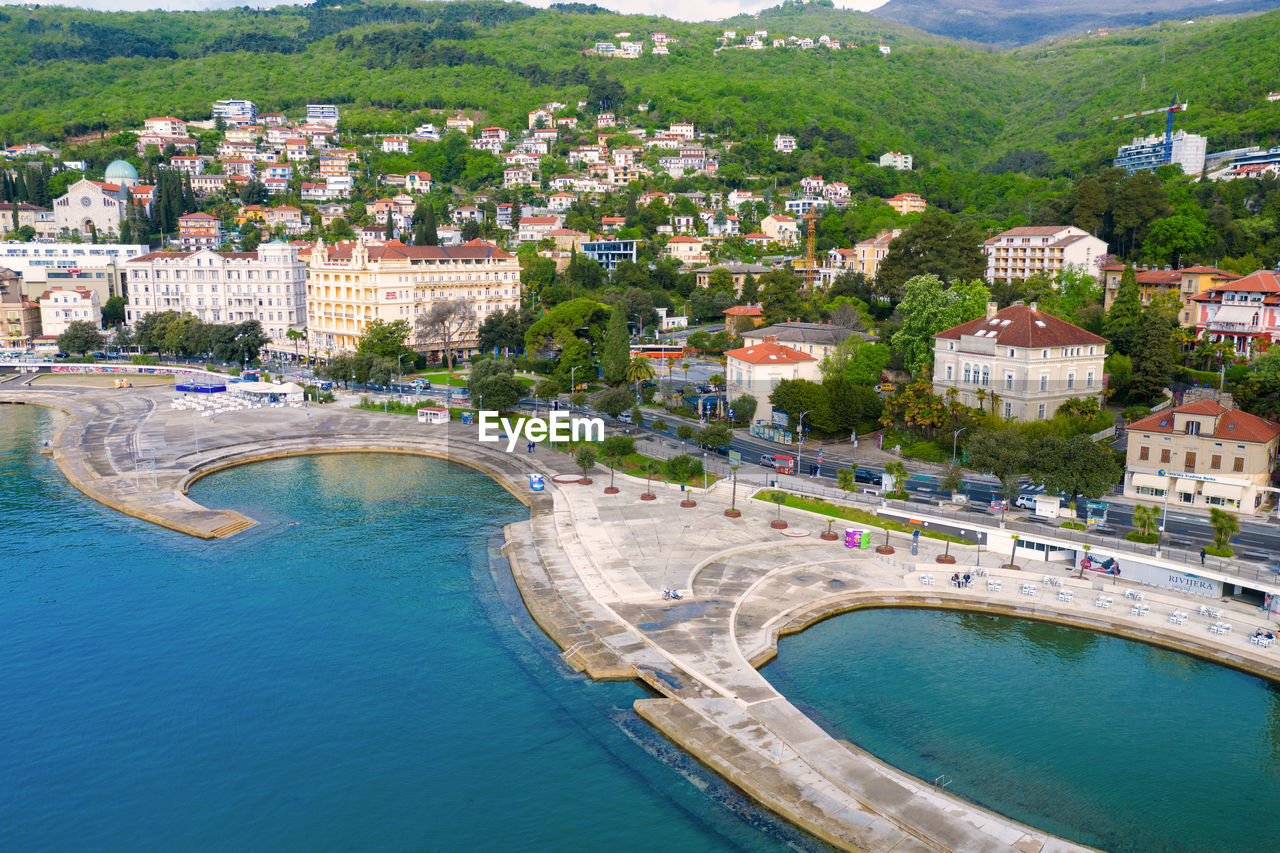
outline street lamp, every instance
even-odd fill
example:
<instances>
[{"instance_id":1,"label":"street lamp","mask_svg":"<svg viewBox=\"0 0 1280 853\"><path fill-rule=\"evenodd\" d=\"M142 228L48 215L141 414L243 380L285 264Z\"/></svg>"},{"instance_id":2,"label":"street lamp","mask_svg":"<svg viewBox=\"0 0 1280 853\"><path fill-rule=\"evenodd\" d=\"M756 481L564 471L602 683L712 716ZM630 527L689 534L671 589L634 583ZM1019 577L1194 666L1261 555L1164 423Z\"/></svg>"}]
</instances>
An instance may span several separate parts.
<instances>
[{"instance_id":1,"label":"street lamp","mask_svg":"<svg viewBox=\"0 0 1280 853\"><path fill-rule=\"evenodd\" d=\"M967 427L963 427L954 431L953 436L953 457L952 459L953 465L956 464L957 458L957 440L959 434L967 429Z\"/></svg>"},{"instance_id":2,"label":"street lamp","mask_svg":"<svg viewBox=\"0 0 1280 853\"><path fill-rule=\"evenodd\" d=\"M571 367L571 372L570 405L572 410L572 395L576 390L576 386L574 378L577 369L586 366L584 365L578 365Z\"/></svg>"},{"instance_id":3,"label":"street lamp","mask_svg":"<svg viewBox=\"0 0 1280 853\"><path fill-rule=\"evenodd\" d=\"M401 353L397 358L397 372L400 376L402 383L404 376L401 368L402 366L402 359L409 353Z\"/></svg>"},{"instance_id":4,"label":"street lamp","mask_svg":"<svg viewBox=\"0 0 1280 853\"><path fill-rule=\"evenodd\" d=\"M803 446L803 419L805 415L810 414L813 410L807 410L799 414L798 418L797 439L797 455L795 475L799 476L801 465Z\"/></svg>"}]
</instances>

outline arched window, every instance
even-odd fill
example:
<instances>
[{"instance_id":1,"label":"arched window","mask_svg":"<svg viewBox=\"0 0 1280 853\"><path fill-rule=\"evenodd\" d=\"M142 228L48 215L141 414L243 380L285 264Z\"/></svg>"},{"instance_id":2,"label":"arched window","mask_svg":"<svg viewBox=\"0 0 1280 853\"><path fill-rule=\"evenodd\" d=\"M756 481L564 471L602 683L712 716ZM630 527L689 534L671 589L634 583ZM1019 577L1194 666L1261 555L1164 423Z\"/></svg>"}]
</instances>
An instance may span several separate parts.
<instances>
[{"instance_id":1,"label":"arched window","mask_svg":"<svg viewBox=\"0 0 1280 853\"><path fill-rule=\"evenodd\" d=\"M989 367L984 365L982 369L981 384L983 386L989 386Z\"/></svg>"},{"instance_id":2,"label":"arched window","mask_svg":"<svg viewBox=\"0 0 1280 853\"><path fill-rule=\"evenodd\" d=\"M968 384L971 380L971 367L967 362L964 366L964 382Z\"/></svg>"}]
</instances>

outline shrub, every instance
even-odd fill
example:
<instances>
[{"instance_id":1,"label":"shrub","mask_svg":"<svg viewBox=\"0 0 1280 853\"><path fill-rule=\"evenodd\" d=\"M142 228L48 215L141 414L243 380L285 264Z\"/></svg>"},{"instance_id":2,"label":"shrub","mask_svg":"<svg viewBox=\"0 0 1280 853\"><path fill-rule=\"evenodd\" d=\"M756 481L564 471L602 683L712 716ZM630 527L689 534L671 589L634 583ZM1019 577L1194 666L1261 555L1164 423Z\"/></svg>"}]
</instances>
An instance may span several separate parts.
<instances>
[{"instance_id":1,"label":"shrub","mask_svg":"<svg viewBox=\"0 0 1280 853\"><path fill-rule=\"evenodd\" d=\"M1135 530L1124 534L1127 540L1145 544L1155 544L1159 539L1159 533L1153 533L1145 534Z\"/></svg>"},{"instance_id":2,"label":"shrub","mask_svg":"<svg viewBox=\"0 0 1280 853\"><path fill-rule=\"evenodd\" d=\"M1151 410L1149 407L1136 405L1125 408L1122 413L1122 417L1127 421L1135 421L1145 417L1151 414Z\"/></svg>"},{"instance_id":3,"label":"shrub","mask_svg":"<svg viewBox=\"0 0 1280 853\"><path fill-rule=\"evenodd\" d=\"M1071 521L1067 521L1060 524L1061 528L1076 530L1082 530L1086 529L1086 525L1083 523Z\"/></svg>"},{"instance_id":4,"label":"shrub","mask_svg":"<svg viewBox=\"0 0 1280 853\"><path fill-rule=\"evenodd\" d=\"M685 454L680 454L667 459L664 467L668 478L674 482L683 482L702 474L702 464L700 460Z\"/></svg>"},{"instance_id":5,"label":"shrub","mask_svg":"<svg viewBox=\"0 0 1280 853\"><path fill-rule=\"evenodd\" d=\"M857 484L855 478L856 467L852 468L845 468L837 470L837 484L840 489L848 491L852 491L856 490Z\"/></svg>"},{"instance_id":6,"label":"shrub","mask_svg":"<svg viewBox=\"0 0 1280 853\"><path fill-rule=\"evenodd\" d=\"M650 425L651 429L658 432L666 432L668 425L664 418L658 417L653 420Z\"/></svg>"},{"instance_id":7,"label":"shrub","mask_svg":"<svg viewBox=\"0 0 1280 853\"><path fill-rule=\"evenodd\" d=\"M149 355L135 355L131 355L130 363L137 365L158 365L160 362L158 357ZM237 368L232 368L232 375L239 375L239 369Z\"/></svg>"},{"instance_id":8,"label":"shrub","mask_svg":"<svg viewBox=\"0 0 1280 853\"><path fill-rule=\"evenodd\" d=\"M921 440L902 446L902 455L924 461L940 464L950 461L950 453L941 449L936 443L926 440Z\"/></svg>"},{"instance_id":9,"label":"shrub","mask_svg":"<svg viewBox=\"0 0 1280 853\"><path fill-rule=\"evenodd\" d=\"M1229 558L1234 556L1234 549L1230 547L1218 547L1214 545L1205 545L1204 549L1207 555Z\"/></svg>"}]
</instances>

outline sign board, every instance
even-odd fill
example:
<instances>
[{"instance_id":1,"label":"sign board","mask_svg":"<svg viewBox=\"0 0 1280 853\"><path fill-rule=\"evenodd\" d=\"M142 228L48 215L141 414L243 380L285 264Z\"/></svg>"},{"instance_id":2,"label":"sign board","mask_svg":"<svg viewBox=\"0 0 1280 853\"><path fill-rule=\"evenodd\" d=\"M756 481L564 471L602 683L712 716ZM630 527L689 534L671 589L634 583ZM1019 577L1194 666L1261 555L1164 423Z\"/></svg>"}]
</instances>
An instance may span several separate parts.
<instances>
[{"instance_id":1,"label":"sign board","mask_svg":"<svg viewBox=\"0 0 1280 853\"><path fill-rule=\"evenodd\" d=\"M786 428L788 426L789 418L787 413L777 410L773 410L771 413L771 422L773 426Z\"/></svg>"},{"instance_id":2,"label":"sign board","mask_svg":"<svg viewBox=\"0 0 1280 853\"><path fill-rule=\"evenodd\" d=\"M741 464L741 455L740 451L732 450L728 450L728 461L731 468L736 470Z\"/></svg>"}]
</instances>

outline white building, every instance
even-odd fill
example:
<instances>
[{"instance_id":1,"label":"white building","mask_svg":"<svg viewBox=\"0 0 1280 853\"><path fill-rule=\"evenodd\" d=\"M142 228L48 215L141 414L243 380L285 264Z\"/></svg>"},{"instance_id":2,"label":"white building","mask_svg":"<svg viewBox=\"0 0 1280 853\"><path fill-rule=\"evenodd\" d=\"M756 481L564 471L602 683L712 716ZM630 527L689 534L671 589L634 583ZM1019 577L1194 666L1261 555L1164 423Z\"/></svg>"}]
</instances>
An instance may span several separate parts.
<instances>
[{"instance_id":1,"label":"white building","mask_svg":"<svg viewBox=\"0 0 1280 853\"><path fill-rule=\"evenodd\" d=\"M999 311L995 302L989 303L985 316L934 335L933 391L940 395L955 387L961 404L975 408L983 408L1005 418L1027 421L1052 418L1063 401L1072 398L1097 398L1100 403L1104 392L1104 368L1107 340L1049 314L1038 311L1035 302L1028 306L1018 303Z\"/></svg>"},{"instance_id":2,"label":"white building","mask_svg":"<svg viewBox=\"0 0 1280 853\"><path fill-rule=\"evenodd\" d=\"M1142 170L1149 170L1171 163L1179 164L1187 175L1198 176L1204 171L1207 147L1207 137L1195 134L1189 134L1184 130L1178 130L1170 139L1167 153L1164 135L1160 134L1133 138L1131 144L1119 146L1114 165L1131 173Z\"/></svg>"},{"instance_id":3,"label":"white building","mask_svg":"<svg viewBox=\"0 0 1280 853\"><path fill-rule=\"evenodd\" d=\"M879 164L882 167L893 168L899 170L911 170L913 167L913 157L909 154L904 154L897 152L887 152L880 157Z\"/></svg>"},{"instance_id":4,"label":"white building","mask_svg":"<svg viewBox=\"0 0 1280 853\"><path fill-rule=\"evenodd\" d=\"M68 289L57 287L46 291L41 296L39 302L43 335L56 337L64 332L70 323L78 321L90 323L99 330L103 324L98 293L94 290L82 288Z\"/></svg>"},{"instance_id":5,"label":"white building","mask_svg":"<svg viewBox=\"0 0 1280 853\"><path fill-rule=\"evenodd\" d=\"M726 352L726 394L729 404L746 393L755 398L758 404L753 418L766 424L771 423L773 411L769 396L781 380L805 379L820 382L819 359L790 347L779 344L776 338L770 337L762 342Z\"/></svg>"},{"instance_id":6,"label":"white building","mask_svg":"<svg viewBox=\"0 0 1280 853\"><path fill-rule=\"evenodd\" d=\"M330 127L336 127L339 121L339 110L337 106L329 104L308 104L306 110L306 124L324 124Z\"/></svg>"},{"instance_id":7,"label":"white building","mask_svg":"<svg viewBox=\"0 0 1280 853\"><path fill-rule=\"evenodd\" d=\"M396 153L409 154L409 141L407 137L393 136L384 138L381 143L381 150L385 153Z\"/></svg>"},{"instance_id":8,"label":"white building","mask_svg":"<svg viewBox=\"0 0 1280 853\"><path fill-rule=\"evenodd\" d=\"M1026 226L1007 230L984 242L982 250L988 259L986 277L989 282L1001 280L1024 280L1040 272L1055 278L1067 265L1086 270L1092 270L1098 258L1107 252L1107 243L1074 226Z\"/></svg>"},{"instance_id":9,"label":"white building","mask_svg":"<svg viewBox=\"0 0 1280 853\"><path fill-rule=\"evenodd\" d=\"M298 255L296 247L279 241L260 244L256 252L219 253L209 250L173 252L153 252L126 263L130 282L125 321L131 326L152 312L176 311L194 314L206 323L224 324L258 320L274 344L284 346L286 331L306 327L306 264Z\"/></svg>"},{"instance_id":10,"label":"white building","mask_svg":"<svg viewBox=\"0 0 1280 853\"><path fill-rule=\"evenodd\" d=\"M128 189L118 184L82 179L69 187L66 194L54 200L53 207L56 227L59 232L76 232L85 240L95 236L118 235L127 209Z\"/></svg>"},{"instance_id":11,"label":"white building","mask_svg":"<svg viewBox=\"0 0 1280 853\"><path fill-rule=\"evenodd\" d=\"M257 109L254 102L242 99L223 99L212 102L212 117L215 121L220 118L229 126L242 126L255 124L257 114Z\"/></svg>"}]
</instances>

